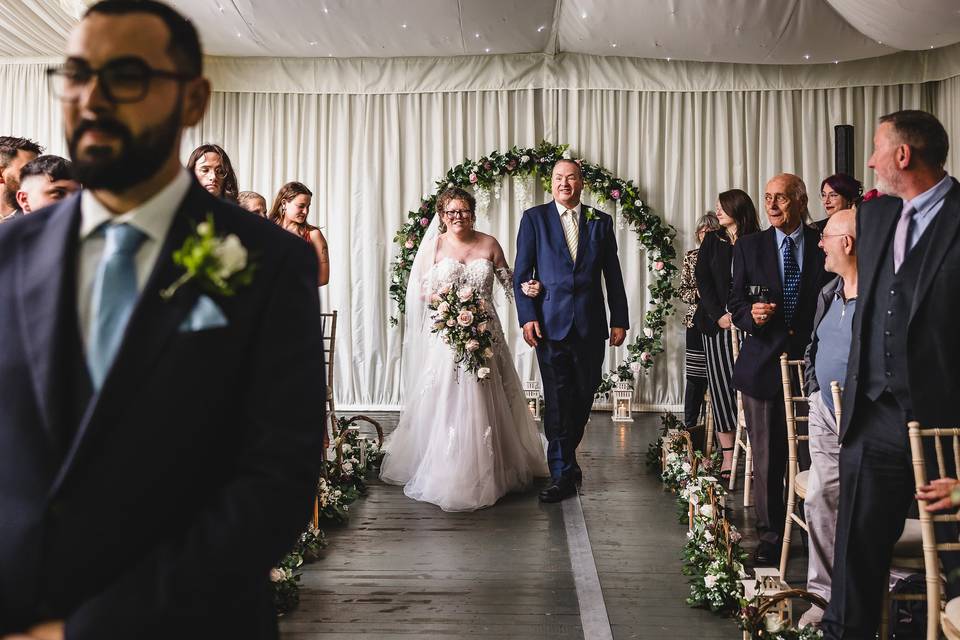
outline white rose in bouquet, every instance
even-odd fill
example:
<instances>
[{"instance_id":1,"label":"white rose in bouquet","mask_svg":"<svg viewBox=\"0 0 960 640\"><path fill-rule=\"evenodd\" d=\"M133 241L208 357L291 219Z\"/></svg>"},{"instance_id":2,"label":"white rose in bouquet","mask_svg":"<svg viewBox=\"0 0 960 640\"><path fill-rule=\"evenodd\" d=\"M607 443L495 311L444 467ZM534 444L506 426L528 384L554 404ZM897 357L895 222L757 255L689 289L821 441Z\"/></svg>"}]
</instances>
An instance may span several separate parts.
<instances>
[{"instance_id":1,"label":"white rose in bouquet","mask_svg":"<svg viewBox=\"0 0 960 640\"><path fill-rule=\"evenodd\" d=\"M480 367L477 371L477 377L480 379L485 379L489 376L490 372L490 368L486 367Z\"/></svg>"},{"instance_id":2,"label":"white rose in bouquet","mask_svg":"<svg viewBox=\"0 0 960 640\"><path fill-rule=\"evenodd\" d=\"M446 314L449 310L449 304L445 301L441 301L437 306L437 311L441 314Z\"/></svg>"},{"instance_id":3,"label":"white rose in bouquet","mask_svg":"<svg viewBox=\"0 0 960 640\"><path fill-rule=\"evenodd\" d=\"M468 301L473 295L474 291L472 287L468 286L465 286L458 289L457 294L458 299L462 302Z\"/></svg>"}]
</instances>

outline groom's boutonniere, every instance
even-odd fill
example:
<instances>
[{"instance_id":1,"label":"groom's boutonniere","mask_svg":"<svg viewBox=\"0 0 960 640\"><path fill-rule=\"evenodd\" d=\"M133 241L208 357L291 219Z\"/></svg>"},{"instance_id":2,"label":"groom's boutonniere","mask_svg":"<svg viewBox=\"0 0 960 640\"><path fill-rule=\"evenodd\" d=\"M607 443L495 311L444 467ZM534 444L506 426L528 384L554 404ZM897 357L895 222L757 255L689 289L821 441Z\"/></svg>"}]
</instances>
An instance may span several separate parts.
<instances>
[{"instance_id":1,"label":"groom's boutonniere","mask_svg":"<svg viewBox=\"0 0 960 640\"><path fill-rule=\"evenodd\" d=\"M591 221L596 220L599 218L595 210L588 206L585 206L583 210L587 221Z\"/></svg>"},{"instance_id":2,"label":"groom's boutonniere","mask_svg":"<svg viewBox=\"0 0 960 640\"><path fill-rule=\"evenodd\" d=\"M181 248L173 252L173 262L185 269L184 274L170 286L159 293L164 300L169 300L181 286L193 280L206 293L225 296L233 296L239 287L249 285L252 281L255 265L248 262L248 252L236 234L230 234L224 237L216 235L212 214L208 214L206 221L196 225L194 234L188 236Z\"/></svg>"}]
</instances>

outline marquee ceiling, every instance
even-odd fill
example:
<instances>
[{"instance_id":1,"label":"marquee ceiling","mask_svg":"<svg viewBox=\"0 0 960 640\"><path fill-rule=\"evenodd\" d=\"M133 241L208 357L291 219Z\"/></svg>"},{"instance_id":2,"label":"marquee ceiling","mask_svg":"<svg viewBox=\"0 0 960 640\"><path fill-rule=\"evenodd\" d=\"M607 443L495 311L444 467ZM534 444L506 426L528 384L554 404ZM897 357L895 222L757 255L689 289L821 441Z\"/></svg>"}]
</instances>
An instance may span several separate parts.
<instances>
[{"instance_id":1,"label":"marquee ceiling","mask_svg":"<svg viewBox=\"0 0 960 640\"><path fill-rule=\"evenodd\" d=\"M207 54L225 56L314 57L393 57L575 52L594 55L763 64L810 64L876 57L902 50L926 50L960 42L960 0L169 0L198 25ZM0 0L0 57L55 56L61 54L64 38L89 0Z\"/></svg>"}]
</instances>

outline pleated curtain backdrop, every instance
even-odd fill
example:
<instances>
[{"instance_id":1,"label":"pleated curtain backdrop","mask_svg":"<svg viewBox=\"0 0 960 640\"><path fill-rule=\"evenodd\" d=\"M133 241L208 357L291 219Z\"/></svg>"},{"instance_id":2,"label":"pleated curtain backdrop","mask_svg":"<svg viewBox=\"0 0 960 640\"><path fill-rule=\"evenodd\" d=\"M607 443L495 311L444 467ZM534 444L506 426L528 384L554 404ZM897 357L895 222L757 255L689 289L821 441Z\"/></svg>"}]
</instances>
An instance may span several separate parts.
<instances>
[{"instance_id":1,"label":"pleated curtain backdrop","mask_svg":"<svg viewBox=\"0 0 960 640\"><path fill-rule=\"evenodd\" d=\"M542 139L570 144L576 154L640 185L645 200L678 231L677 250L692 248L695 220L714 205L718 192L735 187L748 191L759 207L765 180L782 171L796 172L806 180L814 219L824 216L817 197L820 180L833 172L833 125L855 125L857 174L871 188L873 177L866 165L878 116L905 107L937 112L955 141L950 164L958 168L960 76L940 82L830 88L696 91L652 91L527 87L496 90L366 93L257 93L255 84L247 91L216 91L204 121L185 136L183 158L200 142L220 142L230 155L242 189L258 190L270 203L280 185L289 180L301 180L315 192L309 221L321 227L331 247L331 284L322 290L323 308L339 310L336 393L340 407L388 408L400 406L401 330L387 324L395 309L388 295L390 263L395 254L394 232L448 168L462 161L516 145L533 146ZM53 153L65 153L60 114L45 85L41 63L0 64L0 131L38 139ZM683 336L677 319L666 337L666 349L649 375L641 377L636 398L639 407L676 407L683 396ZM631 230L620 229L618 239L631 307L631 335L640 330L648 302L646 261ZM509 181L479 227L497 236L511 259L521 210ZM522 378L535 377L536 358L520 337L514 310L500 297L500 307ZM608 365L621 359L623 351L609 350ZM282 329L284 317L270 320Z\"/></svg>"}]
</instances>

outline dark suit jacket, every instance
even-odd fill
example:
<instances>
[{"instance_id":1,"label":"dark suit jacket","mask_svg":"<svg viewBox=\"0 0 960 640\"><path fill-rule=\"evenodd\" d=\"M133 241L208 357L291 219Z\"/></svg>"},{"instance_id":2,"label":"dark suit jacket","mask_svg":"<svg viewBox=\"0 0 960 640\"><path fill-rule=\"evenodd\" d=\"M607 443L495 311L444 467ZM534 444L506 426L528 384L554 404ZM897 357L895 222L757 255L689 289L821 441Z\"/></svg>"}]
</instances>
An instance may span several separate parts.
<instances>
[{"instance_id":1,"label":"dark suit jacket","mask_svg":"<svg viewBox=\"0 0 960 640\"><path fill-rule=\"evenodd\" d=\"M907 327L908 359L906 363L913 414L922 425L929 427L953 427L960 424L960 412L956 404L960 383L960 332L957 327L960 311L958 288L960 281L960 186L955 179L943 205L927 232L932 234L923 259ZM875 283L886 246L891 243L902 206L902 200L889 195L863 202L857 216L858 306L852 330L853 336L843 397L841 440L860 427L857 420L860 403L869 401L858 395L859 378L865 374L861 369L862 350L867 348L862 323L878 296Z\"/></svg>"},{"instance_id":2,"label":"dark suit jacket","mask_svg":"<svg viewBox=\"0 0 960 640\"><path fill-rule=\"evenodd\" d=\"M727 305L730 293L733 247L727 239L724 231L718 230L706 234L700 248L695 271L699 301L694 317L694 325L705 335L714 336L719 330L718 320L727 313Z\"/></svg>"},{"instance_id":3,"label":"dark suit jacket","mask_svg":"<svg viewBox=\"0 0 960 640\"><path fill-rule=\"evenodd\" d=\"M78 327L76 273L80 201L79 195L0 227L0 390L0 635L50 619L65 619L69 640L116 638L267 638L277 636L267 572L287 552L306 523L322 456L324 374L317 288L317 259L311 247L299 238L209 194L194 182L173 222L154 269L140 297L111 370L99 394L77 404L70 394L86 371ZM186 333L178 329L198 298L199 290L188 283L168 302L158 295L182 273L170 256L210 212L218 234L236 233L258 267L252 283L232 297L211 296L226 315L230 326Z\"/></svg>"},{"instance_id":4,"label":"dark suit jacket","mask_svg":"<svg viewBox=\"0 0 960 640\"><path fill-rule=\"evenodd\" d=\"M524 211L518 234L514 282L516 304L520 326L534 320L539 321L544 339L563 340L572 330L585 338L605 339L609 336L601 278L605 280L610 309L610 327L629 328L628 306L618 257L612 217L594 208L596 219L587 221L583 206L579 221L579 240L576 264L572 261L555 201ZM535 277L542 283L543 293L535 299L523 295L520 284Z\"/></svg>"},{"instance_id":5,"label":"dark suit jacket","mask_svg":"<svg viewBox=\"0 0 960 640\"><path fill-rule=\"evenodd\" d=\"M802 358L812 330L812 324L818 294L829 276L824 270L824 255L819 246L819 234L812 228L804 227L804 249L800 288L792 325L788 331L783 314L783 291L779 268L779 251L774 227L743 237L734 246L733 284L728 305L735 325L747 333L734 369L734 387L746 394L757 399L774 399L782 395L782 387L779 360L781 353L787 352L790 358ZM772 318L763 326L755 325L751 314L752 300L747 293L747 286L763 285L769 290L768 301L778 305Z\"/></svg>"}]
</instances>

